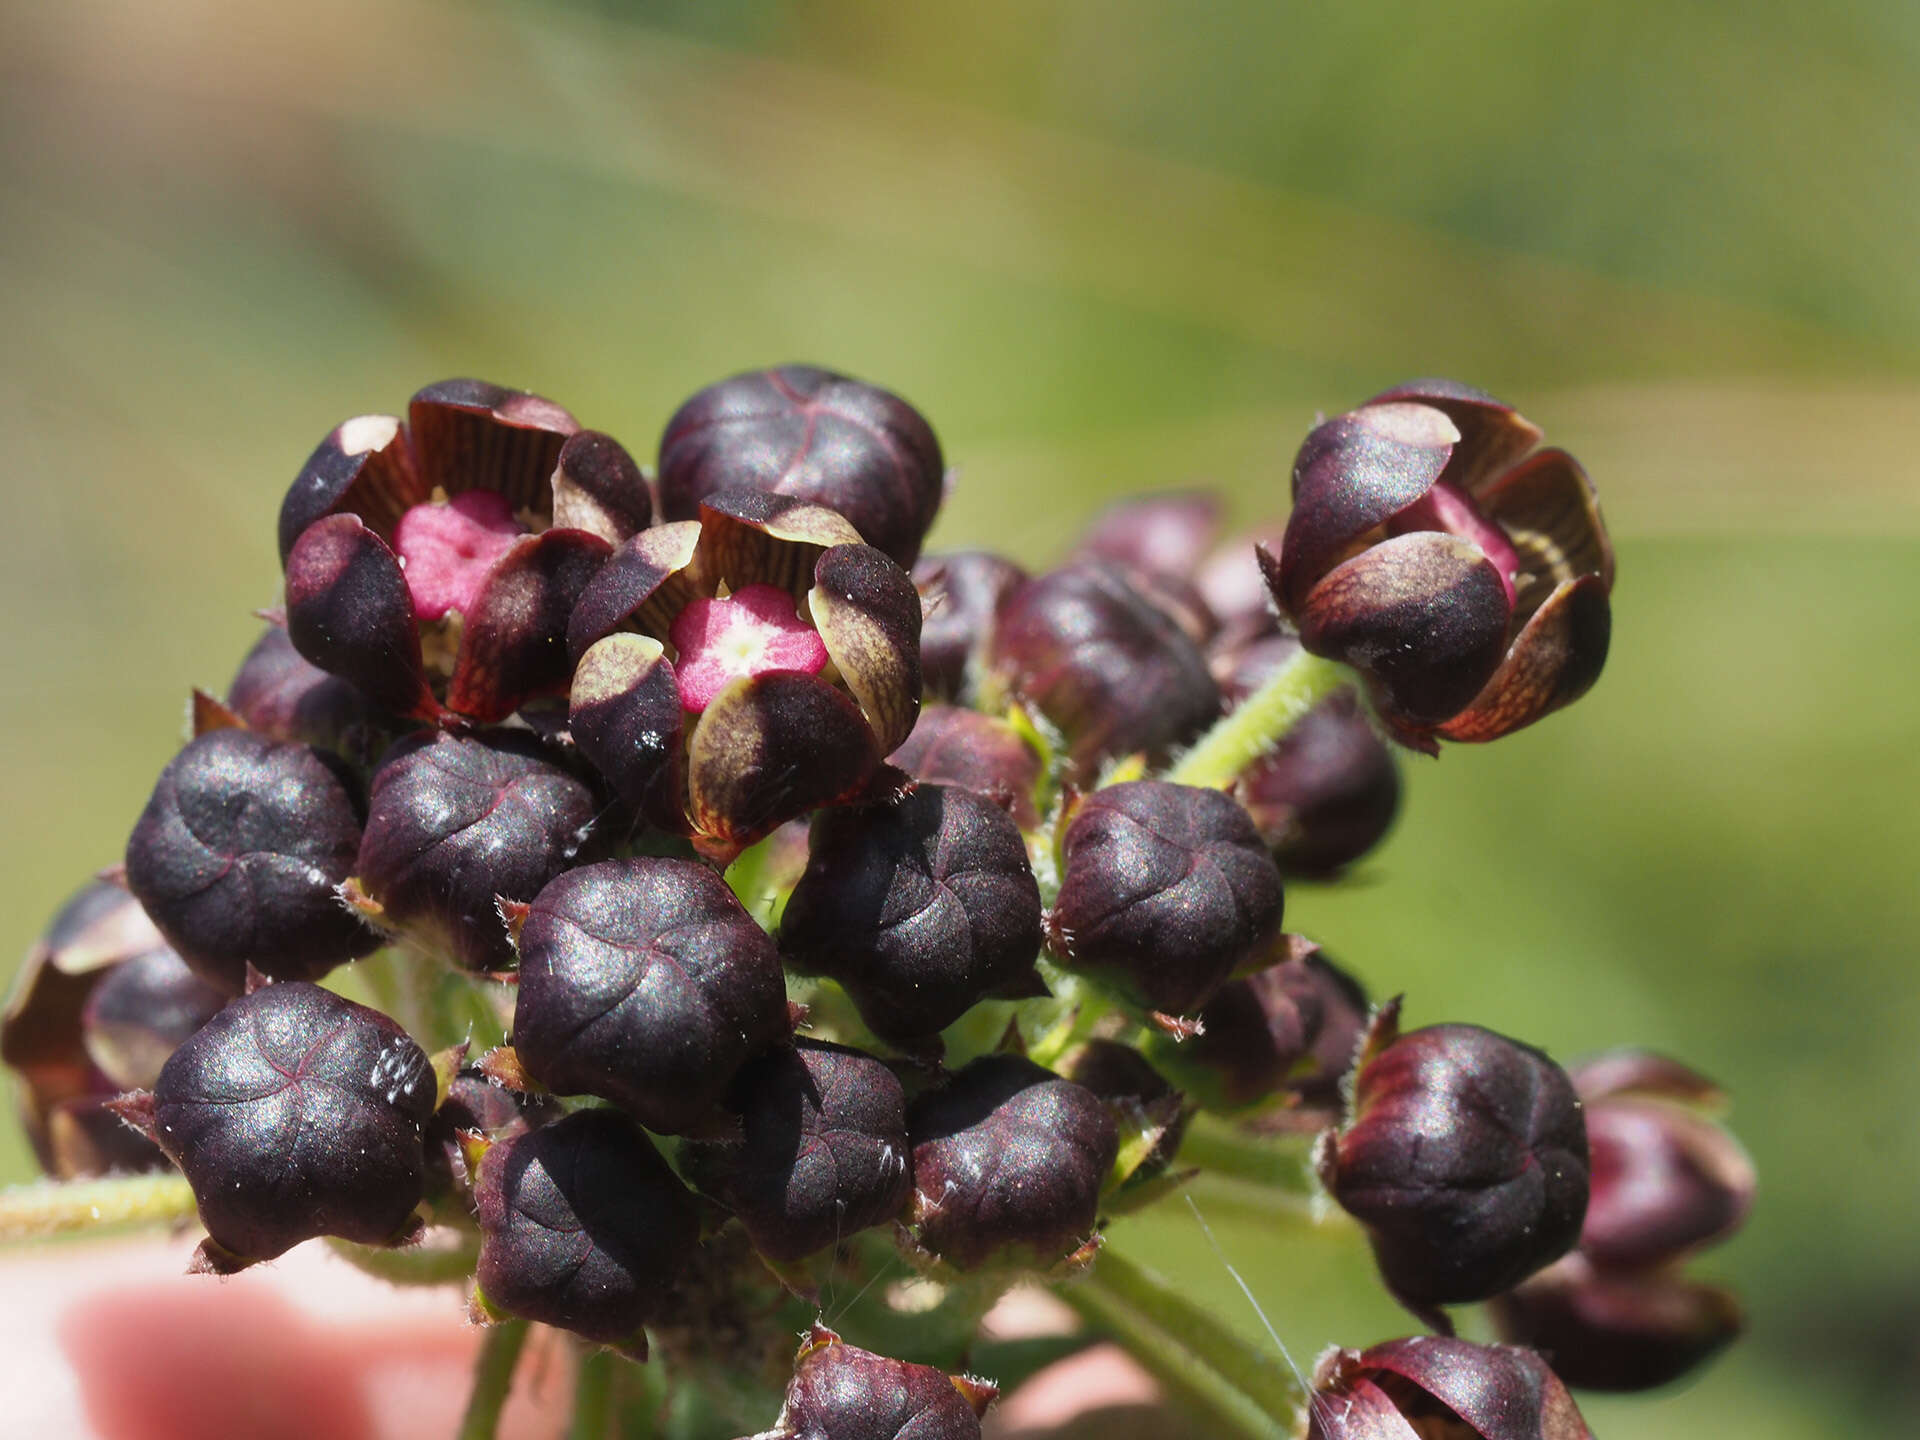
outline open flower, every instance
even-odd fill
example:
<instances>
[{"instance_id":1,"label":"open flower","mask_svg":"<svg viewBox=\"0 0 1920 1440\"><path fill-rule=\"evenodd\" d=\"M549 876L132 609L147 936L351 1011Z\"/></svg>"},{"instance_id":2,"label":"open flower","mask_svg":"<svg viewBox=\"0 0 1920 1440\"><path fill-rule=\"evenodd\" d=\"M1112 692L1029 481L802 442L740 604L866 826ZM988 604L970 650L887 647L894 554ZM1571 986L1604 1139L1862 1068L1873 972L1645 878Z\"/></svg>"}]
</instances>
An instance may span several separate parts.
<instances>
[{"instance_id":1,"label":"open flower","mask_svg":"<svg viewBox=\"0 0 1920 1440\"><path fill-rule=\"evenodd\" d=\"M279 527L289 636L308 661L351 682L397 715L424 721L498 722L535 696L564 693L569 671L563 640L573 603L615 545L649 523L652 505L638 466L611 437L583 429L565 409L541 397L469 379L430 385L411 398L407 423L394 416L363 415L338 426L315 450L283 501Z\"/></svg>"},{"instance_id":2,"label":"open flower","mask_svg":"<svg viewBox=\"0 0 1920 1440\"><path fill-rule=\"evenodd\" d=\"M727 859L789 819L857 796L916 723L920 695L920 600L909 576L836 512L805 501L754 491L733 491L702 501L699 520L669 523L636 535L622 545L581 597L568 630L569 646L578 663L571 691L571 732L578 746L629 804L656 827L690 835L704 853Z\"/></svg>"},{"instance_id":3,"label":"open flower","mask_svg":"<svg viewBox=\"0 0 1920 1440\"><path fill-rule=\"evenodd\" d=\"M1382 714L1407 743L1432 751L1436 736L1462 741L1487 741L1523 727L1586 693L1603 668L1608 648L1614 557L1591 484L1577 462L1562 449L1538 449L1540 430L1491 396L1453 382L1427 379L1397 387L1311 431L1294 464L1294 508L1277 557L1264 545L1259 552L1270 590L1311 652L1355 666L1366 676Z\"/></svg>"}]
</instances>

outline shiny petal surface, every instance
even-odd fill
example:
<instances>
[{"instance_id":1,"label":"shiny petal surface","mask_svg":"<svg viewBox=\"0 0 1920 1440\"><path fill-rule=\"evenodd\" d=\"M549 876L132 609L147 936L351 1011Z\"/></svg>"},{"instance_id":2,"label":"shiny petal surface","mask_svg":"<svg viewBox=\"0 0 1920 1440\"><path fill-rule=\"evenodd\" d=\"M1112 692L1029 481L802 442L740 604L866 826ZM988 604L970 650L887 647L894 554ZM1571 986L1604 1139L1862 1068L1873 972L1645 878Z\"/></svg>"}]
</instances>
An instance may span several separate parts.
<instances>
[{"instance_id":1,"label":"shiny petal surface","mask_svg":"<svg viewBox=\"0 0 1920 1440\"><path fill-rule=\"evenodd\" d=\"M1493 675L1466 708L1438 727L1441 734L1456 741L1489 741L1529 725L1580 697L1597 681L1609 649L1611 625L1610 600L1600 576L1590 574L1563 583L1523 627Z\"/></svg>"},{"instance_id":2,"label":"shiny petal surface","mask_svg":"<svg viewBox=\"0 0 1920 1440\"><path fill-rule=\"evenodd\" d=\"M582 430L568 438L561 448L551 480L553 526L585 530L616 546L648 526L652 517L652 503L645 477L626 449L610 435L595 430Z\"/></svg>"},{"instance_id":3,"label":"shiny petal surface","mask_svg":"<svg viewBox=\"0 0 1920 1440\"><path fill-rule=\"evenodd\" d=\"M833 546L864 543L858 531L839 513L821 506L782 495L750 491L728 491L712 497L700 506L703 560L717 579L732 590L755 584L773 584L800 598L812 582L814 568L822 552Z\"/></svg>"},{"instance_id":4,"label":"shiny petal surface","mask_svg":"<svg viewBox=\"0 0 1920 1440\"><path fill-rule=\"evenodd\" d=\"M1403 383L1377 395L1367 404L1419 403L1444 412L1462 436L1447 479L1477 496L1482 486L1534 449L1541 439L1542 431L1512 408L1482 390L1448 379L1428 378Z\"/></svg>"},{"instance_id":5,"label":"shiny petal surface","mask_svg":"<svg viewBox=\"0 0 1920 1440\"><path fill-rule=\"evenodd\" d=\"M892 751L910 735L919 713L921 688L919 652L922 603L909 575L878 549L865 545L838 545L824 552L814 568L814 585L806 600L826 650L870 723L883 753Z\"/></svg>"},{"instance_id":6,"label":"shiny petal surface","mask_svg":"<svg viewBox=\"0 0 1920 1440\"><path fill-rule=\"evenodd\" d=\"M428 492L438 487L451 497L472 489L491 490L508 498L514 510L546 517L551 515L551 480L563 443L581 427L565 409L543 397L471 379L454 379L427 386L413 396L409 405L409 424L421 478Z\"/></svg>"},{"instance_id":7,"label":"shiny petal surface","mask_svg":"<svg viewBox=\"0 0 1920 1440\"><path fill-rule=\"evenodd\" d=\"M607 636L587 650L575 672L570 697L570 730L578 748L623 799L654 826L672 831L685 830L685 756L682 748L684 715L673 669L659 641L628 631Z\"/></svg>"},{"instance_id":8,"label":"shiny petal surface","mask_svg":"<svg viewBox=\"0 0 1920 1440\"><path fill-rule=\"evenodd\" d=\"M283 500L278 523L279 551L284 566L296 541L307 526L328 515L340 512L357 514L384 538L391 539L396 521L408 508L426 499L429 487L420 479L401 421L394 416L368 415L348 420L331 432L312 453Z\"/></svg>"},{"instance_id":9,"label":"shiny petal surface","mask_svg":"<svg viewBox=\"0 0 1920 1440\"><path fill-rule=\"evenodd\" d=\"M296 649L312 664L353 684L377 704L401 716L433 720L440 710L426 682L419 636L403 571L389 547L356 516L336 513L307 527L288 556L286 580L287 632Z\"/></svg>"},{"instance_id":10,"label":"shiny petal surface","mask_svg":"<svg viewBox=\"0 0 1920 1440\"><path fill-rule=\"evenodd\" d=\"M483 724L503 720L528 699L565 690L571 669L565 640L573 610L611 551L605 540L581 530L555 529L515 541L489 572L466 619L446 702L447 708Z\"/></svg>"},{"instance_id":11,"label":"shiny petal surface","mask_svg":"<svg viewBox=\"0 0 1920 1440\"><path fill-rule=\"evenodd\" d=\"M594 642L630 625L664 641L675 615L689 600L713 593L715 581L702 561L700 522L688 521L644 529L617 548L581 594L567 625L568 653L577 661Z\"/></svg>"},{"instance_id":12,"label":"shiny petal surface","mask_svg":"<svg viewBox=\"0 0 1920 1440\"><path fill-rule=\"evenodd\" d=\"M1609 592L1615 579L1615 558L1593 484L1577 461L1563 449L1543 449L1481 490L1479 498L1483 511L1505 531L1520 563L1519 609L1526 616L1561 582L1583 575L1596 575Z\"/></svg>"}]
</instances>

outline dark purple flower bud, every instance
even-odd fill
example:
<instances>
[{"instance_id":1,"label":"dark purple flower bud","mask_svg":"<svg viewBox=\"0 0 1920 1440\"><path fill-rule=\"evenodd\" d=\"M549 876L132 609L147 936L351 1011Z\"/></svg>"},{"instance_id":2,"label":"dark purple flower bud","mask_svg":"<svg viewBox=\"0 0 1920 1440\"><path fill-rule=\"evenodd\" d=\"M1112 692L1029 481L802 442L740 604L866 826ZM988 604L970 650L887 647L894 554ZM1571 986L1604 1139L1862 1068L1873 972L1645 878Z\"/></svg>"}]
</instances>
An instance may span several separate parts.
<instances>
[{"instance_id":1,"label":"dark purple flower bud","mask_svg":"<svg viewBox=\"0 0 1920 1440\"><path fill-rule=\"evenodd\" d=\"M1090 1253L1101 1193L1118 1152L1118 1130L1106 1106L1093 1093L1017 1055L999 1054L979 1058L912 1103L907 1123L913 1146L912 1238L921 1251L962 1272L999 1264L1046 1270Z\"/></svg>"},{"instance_id":2,"label":"dark purple flower bud","mask_svg":"<svg viewBox=\"0 0 1920 1440\"><path fill-rule=\"evenodd\" d=\"M303 744L274 742L247 730L220 729L193 739L165 768L127 844L127 885L183 959L205 980L229 994L240 993L250 964L265 975L285 979L311 979L376 948L380 939L339 902L338 888L351 872L362 834L354 801L321 753Z\"/></svg>"},{"instance_id":3,"label":"dark purple flower bud","mask_svg":"<svg viewBox=\"0 0 1920 1440\"><path fill-rule=\"evenodd\" d=\"M683 1167L694 1185L738 1215L759 1253L776 1263L795 1262L896 1216L905 1207L911 1188L904 1091L888 1066L855 1048L802 1039L748 1063L730 1088L726 1104L742 1121L739 1139L686 1142L681 1151Z\"/></svg>"},{"instance_id":4,"label":"dark purple flower bud","mask_svg":"<svg viewBox=\"0 0 1920 1440\"><path fill-rule=\"evenodd\" d=\"M1755 1166L1733 1135L1712 1119L1708 1108L1721 1098L1709 1081L1673 1061L1638 1050L1605 1055L1573 1070L1573 1083L1585 1102L1591 1162L1591 1197L1580 1238L1580 1251L1599 1266L1617 1269L1660 1266L1725 1237L1738 1228L1751 1207L1756 1185Z\"/></svg>"},{"instance_id":5,"label":"dark purple flower bud","mask_svg":"<svg viewBox=\"0 0 1920 1440\"><path fill-rule=\"evenodd\" d=\"M406 1238L425 1183L421 1130L435 1108L435 1078L426 1054L388 1017L309 983L289 982L264 986L228 1004L172 1055L153 1092L157 1141L191 1183L210 1243L204 1259L216 1270L274 1257L306 1239L328 1234L376 1246Z\"/></svg>"},{"instance_id":6,"label":"dark purple flower bud","mask_svg":"<svg viewBox=\"0 0 1920 1440\"><path fill-rule=\"evenodd\" d=\"M1385 837L1399 810L1401 787L1396 762L1351 693L1343 690L1308 711L1270 752L1243 772L1230 791L1248 811L1285 873L1329 876L1368 852ZM1227 666L1222 688L1229 709L1253 693L1300 648L1296 637L1274 634L1242 648Z\"/></svg>"},{"instance_id":7,"label":"dark purple flower bud","mask_svg":"<svg viewBox=\"0 0 1920 1440\"><path fill-rule=\"evenodd\" d=\"M1318 993L1322 1020L1309 1049L1309 1065L1291 1077L1286 1086L1308 1107L1337 1108L1342 1102L1342 1085L1354 1066L1356 1054L1368 1027L1372 1009L1366 990L1354 977L1333 963L1316 945L1304 957L1304 964Z\"/></svg>"},{"instance_id":8,"label":"dark purple flower bud","mask_svg":"<svg viewBox=\"0 0 1920 1440\"><path fill-rule=\"evenodd\" d=\"M1074 557L1108 561L1135 572L1186 580L1193 575L1214 544L1221 528L1223 507L1220 496L1209 491L1187 490L1131 497L1105 508L1086 529L1073 553Z\"/></svg>"},{"instance_id":9,"label":"dark purple flower bud","mask_svg":"<svg viewBox=\"0 0 1920 1440\"><path fill-rule=\"evenodd\" d=\"M969 1376L951 1376L934 1367L895 1360L844 1343L836 1333L817 1323L800 1347L782 1411L772 1430L751 1440L980 1440L981 1418L998 1393L995 1385Z\"/></svg>"},{"instance_id":10,"label":"dark purple flower bud","mask_svg":"<svg viewBox=\"0 0 1920 1440\"><path fill-rule=\"evenodd\" d=\"M1133 1187L1165 1173L1177 1154L1192 1114L1182 1096L1134 1046L1098 1038L1080 1044L1063 1056L1058 1066L1063 1077L1081 1086L1108 1104L1121 1128L1123 1143L1138 1143L1146 1146L1122 1183Z\"/></svg>"},{"instance_id":11,"label":"dark purple flower bud","mask_svg":"<svg viewBox=\"0 0 1920 1440\"><path fill-rule=\"evenodd\" d=\"M1079 779L1090 784L1104 761L1144 752L1153 760L1196 738L1219 715L1220 696L1201 652L1175 621L1141 595L1116 566L1083 560L1046 574L1022 586L1003 604L989 654L990 668L1014 695L1037 708L1067 738L1070 759Z\"/></svg>"},{"instance_id":12,"label":"dark purple flower bud","mask_svg":"<svg viewBox=\"0 0 1920 1440\"><path fill-rule=\"evenodd\" d=\"M887 760L919 781L955 785L980 793L1006 808L1022 831L1036 830L1041 820L1036 808L1036 791L1041 779L1041 757L1010 723L975 711L948 705L925 706L912 734Z\"/></svg>"},{"instance_id":13,"label":"dark purple flower bud","mask_svg":"<svg viewBox=\"0 0 1920 1440\"><path fill-rule=\"evenodd\" d=\"M1745 1323L1737 1299L1724 1288L1690 1280L1668 1268L1623 1273L1599 1270L1578 1251L1489 1303L1490 1311L1502 1336L1546 1354L1563 1380L1575 1388L1628 1393L1658 1388L1691 1373L1739 1336Z\"/></svg>"},{"instance_id":14,"label":"dark purple flower bud","mask_svg":"<svg viewBox=\"0 0 1920 1440\"><path fill-rule=\"evenodd\" d=\"M478 972L510 969L514 954L498 901L528 901L574 860L585 842L598 809L592 789L547 758L531 736L498 731L480 738L431 733L413 736L394 747L373 777L365 836L359 847L350 896L369 918L424 952Z\"/></svg>"},{"instance_id":15,"label":"dark purple flower bud","mask_svg":"<svg viewBox=\"0 0 1920 1440\"><path fill-rule=\"evenodd\" d=\"M1345 1129L1323 1134L1314 1161L1330 1194L1365 1226L1384 1279L1397 1298L1425 1313L1436 1306L1481 1300L1508 1289L1573 1248L1588 1200L1588 1150L1579 1101L1564 1071L1541 1052L1476 1026L1449 1023L1399 1035L1395 1001L1377 1016L1355 1083L1351 1113Z\"/></svg>"},{"instance_id":16,"label":"dark purple flower bud","mask_svg":"<svg viewBox=\"0 0 1920 1440\"><path fill-rule=\"evenodd\" d=\"M0 1014L0 1061L15 1072L21 1117L36 1158L49 1176L67 1179L164 1166L165 1158L150 1141L119 1120L106 1106L123 1088L95 1064L86 1043L85 1016L92 993L119 968L157 954L176 959L138 902L119 885L94 880L68 899L26 955Z\"/></svg>"},{"instance_id":17,"label":"dark purple flower bud","mask_svg":"<svg viewBox=\"0 0 1920 1440\"><path fill-rule=\"evenodd\" d=\"M803 972L829 975L844 986L875 1035L904 1046L936 1034L988 995L1024 996L1045 992L1033 965L1043 939L1041 899L1019 828L1006 812L984 796L959 787L927 783L894 802L822 812L814 821L808 865L783 914L780 941L783 953Z\"/></svg>"},{"instance_id":18,"label":"dark purple flower bud","mask_svg":"<svg viewBox=\"0 0 1920 1440\"><path fill-rule=\"evenodd\" d=\"M221 1008L227 997L192 972L174 951L163 946L129 958L104 971L89 995L81 1018L86 1051L109 1081L126 1090L151 1088L169 1056Z\"/></svg>"},{"instance_id":19,"label":"dark purple flower bud","mask_svg":"<svg viewBox=\"0 0 1920 1440\"><path fill-rule=\"evenodd\" d=\"M663 517L670 521L694 519L703 501L728 490L744 489L793 497L836 510L847 518L866 542L910 567L943 499L945 471L939 443L927 422L911 405L890 392L830 371L807 366L786 366L734 376L705 388L686 401L668 423L660 443L659 490Z\"/></svg>"},{"instance_id":20,"label":"dark purple flower bud","mask_svg":"<svg viewBox=\"0 0 1920 1440\"><path fill-rule=\"evenodd\" d=\"M480 1161L474 1190L481 1234L476 1297L481 1308L567 1329L595 1341L644 1357L644 1327L657 1317L698 1244L699 1224L694 1202L638 1125L612 1109L588 1109L489 1147Z\"/></svg>"},{"instance_id":21,"label":"dark purple flower bud","mask_svg":"<svg viewBox=\"0 0 1920 1440\"><path fill-rule=\"evenodd\" d=\"M282 626L270 625L248 653L227 690L226 705L252 730L272 740L297 741L359 758L372 748L375 730L393 724L377 714L361 689L316 667L300 656Z\"/></svg>"},{"instance_id":22,"label":"dark purple flower bud","mask_svg":"<svg viewBox=\"0 0 1920 1440\"><path fill-rule=\"evenodd\" d=\"M1065 832L1062 885L1050 920L1052 947L1066 964L1101 977L1150 1010L1175 1015L1193 1012L1246 960L1273 939L1280 927L1283 899L1280 875L1245 810L1221 792L1159 781L1135 781L1099 789L1085 800Z\"/></svg>"},{"instance_id":23,"label":"dark purple flower bud","mask_svg":"<svg viewBox=\"0 0 1920 1440\"><path fill-rule=\"evenodd\" d=\"M528 1075L558 1094L594 1094L624 1107L652 1130L667 1133L707 1133L723 1123L718 1103L741 1064L791 1033L778 951L715 872L696 863L659 858L608 861L566 873L540 892L523 922L513 1046Z\"/></svg>"},{"instance_id":24,"label":"dark purple flower bud","mask_svg":"<svg viewBox=\"0 0 1920 1440\"><path fill-rule=\"evenodd\" d=\"M1522 727L1581 696L1598 677L1608 649L1613 556L1590 482L1566 452L1537 449L1539 430L1489 396L1446 381L1421 381L1385 393L1358 410L1325 422L1310 433L1295 463L1293 512L1280 551L1260 549L1269 585L1311 652L1353 664L1367 676L1377 704L1409 743L1431 749L1435 737L1486 741Z\"/></svg>"},{"instance_id":25,"label":"dark purple flower bud","mask_svg":"<svg viewBox=\"0 0 1920 1440\"><path fill-rule=\"evenodd\" d=\"M1422 1336L1386 1342L1363 1351L1331 1349L1316 1364L1305 1440L1592 1440L1592 1435L1563 1383L1540 1356L1528 1350L1502 1345L1480 1345L1452 1338Z\"/></svg>"},{"instance_id":26,"label":"dark purple flower bud","mask_svg":"<svg viewBox=\"0 0 1920 1440\"><path fill-rule=\"evenodd\" d=\"M637 534L617 551L573 613L568 642L578 661L571 701L575 738L594 765L654 825L690 834L701 852L724 861L793 817L861 796L887 752L911 732L919 705L919 600L906 574L833 511L776 495L736 490L701 506L701 520L668 524Z\"/></svg>"},{"instance_id":27,"label":"dark purple flower bud","mask_svg":"<svg viewBox=\"0 0 1920 1440\"><path fill-rule=\"evenodd\" d=\"M927 693L958 701L970 700L976 687L978 665L982 664L1002 605L1030 577L1012 561L987 551L963 551L923 556L913 567L912 578L922 599L924 616L921 637L921 660Z\"/></svg>"}]
</instances>

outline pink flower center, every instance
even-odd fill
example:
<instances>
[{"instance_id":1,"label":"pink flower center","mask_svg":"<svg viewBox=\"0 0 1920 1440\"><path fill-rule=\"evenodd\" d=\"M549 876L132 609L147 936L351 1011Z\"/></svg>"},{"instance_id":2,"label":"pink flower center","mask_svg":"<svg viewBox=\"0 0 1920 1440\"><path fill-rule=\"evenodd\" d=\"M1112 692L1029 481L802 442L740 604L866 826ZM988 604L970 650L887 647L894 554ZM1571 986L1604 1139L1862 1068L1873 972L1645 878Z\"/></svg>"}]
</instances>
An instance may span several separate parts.
<instances>
[{"instance_id":1,"label":"pink flower center","mask_svg":"<svg viewBox=\"0 0 1920 1440\"><path fill-rule=\"evenodd\" d=\"M723 687L737 679L774 672L819 673L827 664L828 654L818 634L797 615L794 601L785 590L763 583L745 586L726 598L693 600L673 621L668 635L678 654L673 667L685 711L702 713Z\"/></svg>"},{"instance_id":2,"label":"pink flower center","mask_svg":"<svg viewBox=\"0 0 1920 1440\"><path fill-rule=\"evenodd\" d=\"M1451 483L1437 483L1419 500L1392 518L1388 528L1395 535L1423 531L1437 531L1452 534L1477 544L1498 571L1509 605L1515 600L1515 579L1520 565L1517 554L1500 525L1486 517L1469 494Z\"/></svg>"},{"instance_id":3,"label":"pink flower center","mask_svg":"<svg viewBox=\"0 0 1920 1440\"><path fill-rule=\"evenodd\" d=\"M427 503L411 507L401 518L395 530L395 549L400 556L417 620L440 620L451 610L470 615L491 568L526 530L515 518L509 500L494 491L467 491L444 503Z\"/></svg>"}]
</instances>

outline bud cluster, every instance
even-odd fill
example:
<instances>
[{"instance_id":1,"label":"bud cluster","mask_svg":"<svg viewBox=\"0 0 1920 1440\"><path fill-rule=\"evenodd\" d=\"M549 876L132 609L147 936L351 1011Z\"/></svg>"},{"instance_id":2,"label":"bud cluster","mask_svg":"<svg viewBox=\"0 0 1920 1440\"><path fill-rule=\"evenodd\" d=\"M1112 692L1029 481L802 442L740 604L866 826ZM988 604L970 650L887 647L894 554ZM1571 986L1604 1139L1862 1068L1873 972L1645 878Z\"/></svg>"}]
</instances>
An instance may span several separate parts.
<instances>
[{"instance_id":1,"label":"bud cluster","mask_svg":"<svg viewBox=\"0 0 1920 1440\"><path fill-rule=\"evenodd\" d=\"M347 419L311 453L279 513L285 602L222 698L195 693L193 737L161 773L114 876L75 897L35 949L0 1031L42 1162L64 1177L172 1163L187 1177L206 1233L198 1265L232 1272L322 1235L377 1251L441 1230L472 1247L471 1314L539 1322L632 1357L788 1379L771 1437L978 1436L991 1384L860 1348L817 1323L788 1367L789 1335L825 1282L910 1266L931 1301L866 1301L965 1317L1020 1277L1098 1279L1106 1220L1188 1182L1210 1154L1312 1155L1326 1193L1365 1228L1389 1291L1447 1335L1445 1307L1493 1299L1507 1334L1561 1362L1568 1383L1658 1384L1731 1335L1722 1298L1675 1275L1676 1261L1734 1226L1752 1175L1676 1068L1616 1059L1569 1076L1537 1049L1465 1023L1408 1031L1310 940L1281 931L1287 885L1339 876L1383 840L1401 805L1395 747L1495 738L1578 698L1604 661L1612 558L1584 473L1511 409L1444 381L1404 386L1312 431L1294 473L1294 512L1276 544L1225 537L1215 498L1176 491L1109 509L1059 567L1036 573L988 551L922 552L949 478L931 425L898 395L830 371L793 366L732 377L696 393L667 421L653 469L549 399L468 379L426 386L397 414ZM1535 1351L1428 1338L1331 1353L1317 1373L1307 1434L1585 1435L1562 1382Z\"/></svg>"}]
</instances>

